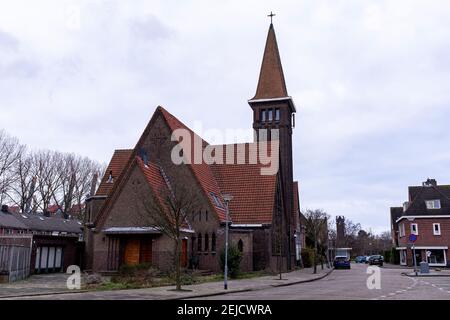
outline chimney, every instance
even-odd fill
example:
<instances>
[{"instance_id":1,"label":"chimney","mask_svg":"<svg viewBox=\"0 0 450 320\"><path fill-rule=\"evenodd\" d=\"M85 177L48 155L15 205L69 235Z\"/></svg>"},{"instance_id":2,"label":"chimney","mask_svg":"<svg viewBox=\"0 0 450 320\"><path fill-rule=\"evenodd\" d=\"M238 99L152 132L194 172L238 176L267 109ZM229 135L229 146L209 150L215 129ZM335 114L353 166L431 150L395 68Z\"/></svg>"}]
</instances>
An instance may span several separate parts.
<instances>
[{"instance_id":1,"label":"chimney","mask_svg":"<svg viewBox=\"0 0 450 320\"><path fill-rule=\"evenodd\" d=\"M1 212L4 213L9 213L9 209L8 205L2 205L1 208Z\"/></svg>"},{"instance_id":2,"label":"chimney","mask_svg":"<svg viewBox=\"0 0 450 320\"><path fill-rule=\"evenodd\" d=\"M437 186L437 182L436 179L432 179L428 178L427 181L423 182L423 186L425 187L429 187L433 186L435 187Z\"/></svg>"}]
</instances>

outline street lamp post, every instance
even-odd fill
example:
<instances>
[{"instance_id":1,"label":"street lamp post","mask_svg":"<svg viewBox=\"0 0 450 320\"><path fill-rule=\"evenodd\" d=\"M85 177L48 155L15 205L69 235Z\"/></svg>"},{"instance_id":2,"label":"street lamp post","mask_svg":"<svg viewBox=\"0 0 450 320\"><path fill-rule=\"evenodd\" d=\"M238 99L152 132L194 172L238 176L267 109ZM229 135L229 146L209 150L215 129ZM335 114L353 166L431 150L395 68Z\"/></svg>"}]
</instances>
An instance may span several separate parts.
<instances>
[{"instance_id":1,"label":"street lamp post","mask_svg":"<svg viewBox=\"0 0 450 320\"><path fill-rule=\"evenodd\" d=\"M226 218L225 239L225 252L224 273L224 289L227 290L228 288L228 260L228 239L229 219L229 202L234 198L230 195L223 195L223 198L225 202L226 210Z\"/></svg>"}]
</instances>

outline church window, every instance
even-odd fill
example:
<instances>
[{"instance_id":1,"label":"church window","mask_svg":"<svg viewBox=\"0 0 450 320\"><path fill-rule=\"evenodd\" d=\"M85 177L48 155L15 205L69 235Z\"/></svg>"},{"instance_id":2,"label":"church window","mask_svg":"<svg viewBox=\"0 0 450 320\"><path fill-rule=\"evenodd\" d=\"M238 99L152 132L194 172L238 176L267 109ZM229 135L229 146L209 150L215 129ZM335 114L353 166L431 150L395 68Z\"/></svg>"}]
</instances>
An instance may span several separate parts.
<instances>
[{"instance_id":1,"label":"church window","mask_svg":"<svg viewBox=\"0 0 450 320\"><path fill-rule=\"evenodd\" d=\"M260 118L261 122L265 122L266 120L266 111L267 110L263 109L260 111Z\"/></svg>"},{"instance_id":2,"label":"church window","mask_svg":"<svg viewBox=\"0 0 450 320\"><path fill-rule=\"evenodd\" d=\"M266 120L271 121L273 120L273 111L274 110L270 109L268 111L268 118L267 116L268 119Z\"/></svg>"},{"instance_id":3,"label":"church window","mask_svg":"<svg viewBox=\"0 0 450 320\"><path fill-rule=\"evenodd\" d=\"M209 234L207 233L205 233L204 247L204 251L207 252L209 251Z\"/></svg>"},{"instance_id":4,"label":"church window","mask_svg":"<svg viewBox=\"0 0 450 320\"><path fill-rule=\"evenodd\" d=\"M243 252L243 248L244 250L243 246L243 242L241 238L238 242L238 250L241 252Z\"/></svg>"},{"instance_id":5,"label":"church window","mask_svg":"<svg viewBox=\"0 0 450 320\"><path fill-rule=\"evenodd\" d=\"M201 221L201 212L200 210L198 214L199 218L199 221Z\"/></svg>"},{"instance_id":6,"label":"church window","mask_svg":"<svg viewBox=\"0 0 450 320\"><path fill-rule=\"evenodd\" d=\"M197 245L197 249L200 253L202 250L202 234L200 233L198 234Z\"/></svg>"},{"instance_id":7,"label":"church window","mask_svg":"<svg viewBox=\"0 0 450 320\"><path fill-rule=\"evenodd\" d=\"M211 239L211 251L214 252L216 251L216 235L213 231Z\"/></svg>"},{"instance_id":8,"label":"church window","mask_svg":"<svg viewBox=\"0 0 450 320\"><path fill-rule=\"evenodd\" d=\"M208 221L208 211L205 211L205 220Z\"/></svg>"},{"instance_id":9,"label":"church window","mask_svg":"<svg viewBox=\"0 0 450 320\"><path fill-rule=\"evenodd\" d=\"M280 120L280 110L281 109L277 108L275 110L275 120L278 121Z\"/></svg>"}]
</instances>

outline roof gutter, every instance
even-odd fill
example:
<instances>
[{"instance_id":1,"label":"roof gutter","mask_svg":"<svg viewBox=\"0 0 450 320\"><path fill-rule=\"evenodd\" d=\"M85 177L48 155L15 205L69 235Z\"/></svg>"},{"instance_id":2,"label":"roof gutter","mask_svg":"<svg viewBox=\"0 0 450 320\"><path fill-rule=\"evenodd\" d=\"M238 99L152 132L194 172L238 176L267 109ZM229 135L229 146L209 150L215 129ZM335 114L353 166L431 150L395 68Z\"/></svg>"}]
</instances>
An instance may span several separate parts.
<instances>
[{"instance_id":1,"label":"roof gutter","mask_svg":"<svg viewBox=\"0 0 450 320\"><path fill-rule=\"evenodd\" d=\"M230 227L241 228L261 228L264 226L261 224L231 224Z\"/></svg>"},{"instance_id":2,"label":"roof gutter","mask_svg":"<svg viewBox=\"0 0 450 320\"><path fill-rule=\"evenodd\" d=\"M296 107L294 102L291 96L288 96L284 97L277 98L259 99L252 99L248 100L248 104L255 103L273 102L276 101L289 101L292 107L294 112L296 112Z\"/></svg>"},{"instance_id":3,"label":"roof gutter","mask_svg":"<svg viewBox=\"0 0 450 320\"><path fill-rule=\"evenodd\" d=\"M397 223L404 219L412 218L416 219L439 218L450 218L450 215L419 215L415 216L411 215L412 216L402 216L395 221Z\"/></svg>"}]
</instances>

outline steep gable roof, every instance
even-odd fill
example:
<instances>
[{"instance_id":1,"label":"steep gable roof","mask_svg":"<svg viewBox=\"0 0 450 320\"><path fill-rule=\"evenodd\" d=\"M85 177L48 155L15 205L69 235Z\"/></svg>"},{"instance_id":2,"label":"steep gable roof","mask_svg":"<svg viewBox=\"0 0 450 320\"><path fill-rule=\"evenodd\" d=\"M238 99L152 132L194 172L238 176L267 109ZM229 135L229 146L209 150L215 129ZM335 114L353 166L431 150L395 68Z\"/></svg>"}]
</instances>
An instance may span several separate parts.
<instances>
[{"instance_id":1,"label":"steep gable roof","mask_svg":"<svg viewBox=\"0 0 450 320\"><path fill-rule=\"evenodd\" d=\"M115 150L115 151L107 168L99 186L96 193L96 196L107 196L110 192L114 184L118 179L132 155L134 149L126 149L124 150ZM111 171L114 179L112 183L108 181L110 173Z\"/></svg>"},{"instance_id":2,"label":"steep gable roof","mask_svg":"<svg viewBox=\"0 0 450 320\"><path fill-rule=\"evenodd\" d=\"M407 208L402 215L422 215L426 214L439 215L446 215L450 214L450 185L438 185L434 186L411 186L408 188L409 196L410 201ZM440 200L441 204L441 209L428 209L426 205L426 200Z\"/></svg>"},{"instance_id":3,"label":"steep gable roof","mask_svg":"<svg viewBox=\"0 0 450 320\"><path fill-rule=\"evenodd\" d=\"M256 93L253 99L267 99L287 97L288 95L279 52L274 29L273 24L270 24L263 57L257 89Z\"/></svg>"},{"instance_id":4,"label":"steep gable roof","mask_svg":"<svg viewBox=\"0 0 450 320\"><path fill-rule=\"evenodd\" d=\"M212 207L221 221L226 221L226 216L225 209L217 206L211 194L213 194L219 198L222 204L224 202L221 191L209 165L202 160L201 163L197 163L193 162L195 149L193 145L196 139L202 143L202 148L205 148L209 144L175 117L162 107L158 107L170 128L173 131L177 129L185 129L191 134L191 164L188 164L192 171L194 176L206 195Z\"/></svg>"}]
</instances>

